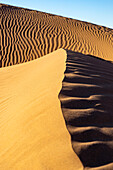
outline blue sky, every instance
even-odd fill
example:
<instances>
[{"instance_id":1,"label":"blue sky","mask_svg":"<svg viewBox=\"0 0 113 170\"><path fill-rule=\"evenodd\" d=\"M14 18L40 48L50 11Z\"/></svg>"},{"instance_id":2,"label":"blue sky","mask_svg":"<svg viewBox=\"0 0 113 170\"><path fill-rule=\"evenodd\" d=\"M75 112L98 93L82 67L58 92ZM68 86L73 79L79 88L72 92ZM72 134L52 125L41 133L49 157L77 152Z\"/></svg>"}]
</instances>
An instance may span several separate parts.
<instances>
[{"instance_id":1,"label":"blue sky","mask_svg":"<svg viewBox=\"0 0 113 170\"><path fill-rule=\"evenodd\" d=\"M41 11L59 15L68 17L76 19L93 23L109 27L113 29L113 0L1 0L0 2L3 3L12 5L17 6L33 9Z\"/></svg>"}]
</instances>

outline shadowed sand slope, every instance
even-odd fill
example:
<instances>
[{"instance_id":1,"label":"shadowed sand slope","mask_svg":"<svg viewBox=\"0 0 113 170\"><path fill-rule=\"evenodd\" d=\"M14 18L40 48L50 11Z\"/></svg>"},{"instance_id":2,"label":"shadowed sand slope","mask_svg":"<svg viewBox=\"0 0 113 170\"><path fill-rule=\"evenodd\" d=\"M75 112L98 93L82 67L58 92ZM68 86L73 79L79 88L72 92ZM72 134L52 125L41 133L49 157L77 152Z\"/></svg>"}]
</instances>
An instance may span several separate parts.
<instances>
[{"instance_id":1,"label":"shadowed sand slope","mask_svg":"<svg viewBox=\"0 0 113 170\"><path fill-rule=\"evenodd\" d=\"M29 61L45 55L57 49L62 48L78 52L85 54L89 54L93 55L109 60L113 60L113 30L105 27L96 25L89 23L54 15L27 9L10 6L1 3L0 7L1 19L0 23L1 27L0 38L1 36L1 46L0 67L4 67L7 66L21 63Z\"/></svg>"},{"instance_id":2,"label":"shadowed sand slope","mask_svg":"<svg viewBox=\"0 0 113 170\"><path fill-rule=\"evenodd\" d=\"M1 68L0 71L0 170L76 170L82 170L83 168L81 163L79 159L72 149L70 137L65 125L60 106L60 102L58 98L58 95L62 85L62 81L64 74L66 55L66 50L60 49L42 58L26 63L9 67Z\"/></svg>"},{"instance_id":3,"label":"shadowed sand slope","mask_svg":"<svg viewBox=\"0 0 113 170\"><path fill-rule=\"evenodd\" d=\"M79 157L82 162L84 167L94 170L102 170L106 169L113 170L113 65L111 63L93 56L84 55L82 54L70 51L67 51L67 57L65 75L62 85L62 89L59 96L61 102L61 106L64 118L66 122L67 128L71 135L72 147L75 152Z\"/></svg>"}]
</instances>

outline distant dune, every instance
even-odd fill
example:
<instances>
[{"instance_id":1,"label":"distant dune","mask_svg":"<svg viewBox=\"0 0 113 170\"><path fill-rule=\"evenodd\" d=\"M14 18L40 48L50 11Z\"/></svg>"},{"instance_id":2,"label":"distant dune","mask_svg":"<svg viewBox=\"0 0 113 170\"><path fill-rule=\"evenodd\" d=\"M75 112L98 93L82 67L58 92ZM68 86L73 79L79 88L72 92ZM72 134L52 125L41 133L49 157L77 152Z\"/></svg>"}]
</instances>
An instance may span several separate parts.
<instances>
[{"instance_id":1,"label":"distant dune","mask_svg":"<svg viewBox=\"0 0 113 170\"><path fill-rule=\"evenodd\" d=\"M51 52L60 48L66 49L85 54L89 54L93 55L109 60L113 60L113 30L108 28L76 20L59 16L54 15L36 11L4 5L1 4L1 32L1 60L0 67L8 66L21 63L35 59L45 55Z\"/></svg>"},{"instance_id":2,"label":"distant dune","mask_svg":"<svg viewBox=\"0 0 113 170\"><path fill-rule=\"evenodd\" d=\"M81 170L85 169L96 170L113 170L113 82L113 30L109 28L85 22L46 13L2 4L0 4L1 24L0 36L1 40L0 47L0 131L0 170Z\"/></svg>"}]
</instances>

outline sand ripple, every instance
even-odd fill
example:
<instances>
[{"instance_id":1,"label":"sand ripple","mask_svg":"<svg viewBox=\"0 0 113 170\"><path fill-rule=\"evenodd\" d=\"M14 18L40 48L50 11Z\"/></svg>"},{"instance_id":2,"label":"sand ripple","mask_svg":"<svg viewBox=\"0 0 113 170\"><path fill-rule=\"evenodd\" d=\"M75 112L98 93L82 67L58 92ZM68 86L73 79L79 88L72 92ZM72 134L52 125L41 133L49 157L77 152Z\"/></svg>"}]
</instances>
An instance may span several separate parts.
<instances>
[{"instance_id":1,"label":"sand ripple","mask_svg":"<svg viewBox=\"0 0 113 170\"><path fill-rule=\"evenodd\" d=\"M1 34L0 32L1 40L1 48L0 67L3 67L17 64L33 60L49 53L60 48L62 48L78 52L85 54L89 54L93 55L109 60L113 60L113 30L108 28L88 23L76 20L63 17L45 13L27 9L14 7L6 5L1 4L0 8L1 18Z\"/></svg>"},{"instance_id":2,"label":"sand ripple","mask_svg":"<svg viewBox=\"0 0 113 170\"><path fill-rule=\"evenodd\" d=\"M67 51L67 58L65 75L62 86L62 89L59 96L61 102L61 106L65 121L68 129L71 135L72 146L74 150L79 156L84 166L85 167L95 169L113 169L113 163L112 165L113 159L113 104L112 106L113 98L113 65L111 63L93 56L86 56L82 54L74 52Z\"/></svg>"}]
</instances>

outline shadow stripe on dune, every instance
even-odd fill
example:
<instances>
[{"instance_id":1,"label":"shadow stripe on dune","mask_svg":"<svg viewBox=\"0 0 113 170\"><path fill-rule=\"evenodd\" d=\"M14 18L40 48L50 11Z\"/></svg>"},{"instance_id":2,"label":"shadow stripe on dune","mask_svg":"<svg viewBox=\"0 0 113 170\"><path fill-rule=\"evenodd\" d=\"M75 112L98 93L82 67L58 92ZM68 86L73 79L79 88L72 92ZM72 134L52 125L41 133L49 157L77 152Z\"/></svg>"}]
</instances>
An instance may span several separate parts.
<instances>
[{"instance_id":1,"label":"shadow stripe on dune","mask_svg":"<svg viewBox=\"0 0 113 170\"><path fill-rule=\"evenodd\" d=\"M94 56L84 55L80 53L69 51L67 49L67 54L66 69L64 73L64 79L62 83L62 88L59 94L59 98L61 103L62 112L64 117L67 128L71 136L72 147L74 151L79 157L82 162L85 169L109 169L109 167L113 169L113 114L113 104L112 106L113 98L113 79L112 81L113 73L113 63L98 58ZM105 72L105 77L104 75Z\"/></svg>"}]
</instances>

